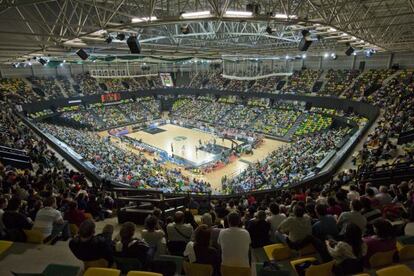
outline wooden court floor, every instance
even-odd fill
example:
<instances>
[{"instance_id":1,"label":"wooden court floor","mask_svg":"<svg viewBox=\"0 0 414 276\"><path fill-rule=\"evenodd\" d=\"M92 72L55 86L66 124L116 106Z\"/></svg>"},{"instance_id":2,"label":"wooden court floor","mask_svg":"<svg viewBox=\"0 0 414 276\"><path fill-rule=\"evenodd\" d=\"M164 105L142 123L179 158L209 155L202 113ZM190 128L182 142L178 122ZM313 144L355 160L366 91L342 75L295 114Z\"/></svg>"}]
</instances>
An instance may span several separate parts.
<instances>
[{"instance_id":1,"label":"wooden court floor","mask_svg":"<svg viewBox=\"0 0 414 276\"><path fill-rule=\"evenodd\" d=\"M171 145L173 146L174 154L196 163L204 163L215 156L211 153L200 151L196 152L195 147L199 145L199 141L206 142L215 138L217 144L229 148L231 147L231 143L228 139L223 140L211 134L194 129L186 128L171 124L168 124L158 127L166 131L154 134L143 131L139 131L126 135L137 140L142 139L142 141L153 146L166 151L171 155ZM202 175L196 175L187 170L183 174L193 177L204 180L210 183L214 191L221 192L221 179L225 176L231 178L239 174L248 167L248 164L263 160L269 153L286 144L285 142L269 139L264 139L264 141L259 147L253 151L253 155L243 155L233 162L218 170ZM118 142L116 145L129 150L135 153L140 153L126 147ZM177 168L177 165L168 163L165 167L172 168ZM108 132L100 132L99 136L107 136ZM243 143L239 141L237 143Z\"/></svg>"}]
</instances>

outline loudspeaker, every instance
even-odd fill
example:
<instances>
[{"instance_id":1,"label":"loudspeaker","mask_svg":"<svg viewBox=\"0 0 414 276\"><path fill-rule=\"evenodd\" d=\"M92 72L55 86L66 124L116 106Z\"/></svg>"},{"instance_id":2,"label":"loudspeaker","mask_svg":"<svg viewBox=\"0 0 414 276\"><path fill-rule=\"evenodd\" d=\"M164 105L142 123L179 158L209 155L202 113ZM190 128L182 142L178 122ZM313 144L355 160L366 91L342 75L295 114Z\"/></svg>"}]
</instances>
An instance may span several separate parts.
<instances>
[{"instance_id":1,"label":"loudspeaker","mask_svg":"<svg viewBox=\"0 0 414 276\"><path fill-rule=\"evenodd\" d=\"M83 60L84 60L88 59L89 55L82 49L80 49L75 53Z\"/></svg>"},{"instance_id":2,"label":"loudspeaker","mask_svg":"<svg viewBox=\"0 0 414 276\"><path fill-rule=\"evenodd\" d=\"M354 48L350 47L345 51L345 53L348 57L349 56L354 52Z\"/></svg>"},{"instance_id":3,"label":"loudspeaker","mask_svg":"<svg viewBox=\"0 0 414 276\"><path fill-rule=\"evenodd\" d=\"M134 54L140 54L141 50L141 47L139 42L136 36L130 36L127 40L127 44L129 48L131 53Z\"/></svg>"},{"instance_id":4,"label":"loudspeaker","mask_svg":"<svg viewBox=\"0 0 414 276\"><path fill-rule=\"evenodd\" d=\"M301 51L307 51L311 44L312 44L312 40L308 37L304 36L299 43L298 49Z\"/></svg>"}]
</instances>

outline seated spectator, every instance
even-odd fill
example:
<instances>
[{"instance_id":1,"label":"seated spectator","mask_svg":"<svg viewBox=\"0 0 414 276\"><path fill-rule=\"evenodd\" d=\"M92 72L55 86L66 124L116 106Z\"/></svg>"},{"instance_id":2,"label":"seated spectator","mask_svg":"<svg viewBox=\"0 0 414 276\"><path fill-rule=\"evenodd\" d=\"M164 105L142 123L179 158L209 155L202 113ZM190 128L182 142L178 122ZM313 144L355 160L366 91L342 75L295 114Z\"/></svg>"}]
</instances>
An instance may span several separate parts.
<instances>
[{"instance_id":1,"label":"seated spectator","mask_svg":"<svg viewBox=\"0 0 414 276\"><path fill-rule=\"evenodd\" d=\"M337 224L339 229L340 229L340 234L344 234L346 229L346 225L352 223L357 225L361 230L364 233L366 229L367 221L365 217L361 214L362 205L360 201L360 200L355 199L353 200L352 200L350 205L351 211L345 212L344 212L339 216Z\"/></svg>"},{"instance_id":2,"label":"seated spectator","mask_svg":"<svg viewBox=\"0 0 414 276\"><path fill-rule=\"evenodd\" d=\"M40 199L36 199L33 204L33 208L29 210L29 217L33 222L35 219L38 211L44 207L43 205L43 201Z\"/></svg>"},{"instance_id":3,"label":"seated spectator","mask_svg":"<svg viewBox=\"0 0 414 276\"><path fill-rule=\"evenodd\" d=\"M315 208L315 212L316 212L318 218L317 222L313 224L312 229L312 234L317 238L323 241L329 238L335 238L338 234L338 229L337 227L335 218L327 213L327 206L323 204L317 204Z\"/></svg>"},{"instance_id":4,"label":"seated spectator","mask_svg":"<svg viewBox=\"0 0 414 276\"><path fill-rule=\"evenodd\" d=\"M105 217L103 210L97 199L95 195L91 194L90 196L89 194L89 199L87 203L87 212L89 212L93 217L95 219L99 221L99 220L103 220Z\"/></svg>"},{"instance_id":5,"label":"seated spectator","mask_svg":"<svg viewBox=\"0 0 414 276\"><path fill-rule=\"evenodd\" d=\"M341 274L354 274L362 271L362 264L358 267L346 267L345 263L343 264L344 261L349 260L355 260L356 264L361 263L358 261L363 259L361 258L366 255L367 249L366 245L362 239L362 233L360 227L352 223L346 224L345 230L344 237L343 241L337 242L333 240L326 240L326 245L329 253L336 262L336 271L340 271L344 273Z\"/></svg>"},{"instance_id":6,"label":"seated spectator","mask_svg":"<svg viewBox=\"0 0 414 276\"><path fill-rule=\"evenodd\" d=\"M153 251L148 250L151 249L145 241L134 238L135 230L135 224L131 222L125 222L121 227L119 235L121 240L115 243L114 254L115 257L130 258L136 259L140 261L144 268L146 268L148 263L152 259L153 255Z\"/></svg>"},{"instance_id":7,"label":"seated spectator","mask_svg":"<svg viewBox=\"0 0 414 276\"><path fill-rule=\"evenodd\" d=\"M193 227L189 224L184 224L184 213L180 211L177 211L174 216L174 222L167 225L166 229L167 229L168 242L167 245L171 255L177 255L181 256L185 249L185 245L189 242L193 231Z\"/></svg>"},{"instance_id":8,"label":"seated spectator","mask_svg":"<svg viewBox=\"0 0 414 276\"><path fill-rule=\"evenodd\" d=\"M394 236L393 228L390 222L386 220L382 219L374 223L374 235L368 237L362 238L367 245L367 253L365 257L365 262L368 266L370 257L374 254L378 252L383 252L387 251L396 250L396 240Z\"/></svg>"},{"instance_id":9,"label":"seated spectator","mask_svg":"<svg viewBox=\"0 0 414 276\"><path fill-rule=\"evenodd\" d=\"M375 197L378 201L380 206L388 205L388 204L392 203L392 198L388 192L388 188L387 187L382 185L379 189L379 193L375 195Z\"/></svg>"},{"instance_id":10,"label":"seated spectator","mask_svg":"<svg viewBox=\"0 0 414 276\"><path fill-rule=\"evenodd\" d=\"M312 227L310 218L304 215L306 210L302 206L296 205L293 211L294 216L290 216L280 224L279 229L280 232L288 235L286 240L290 248L299 249L303 247L310 242L308 238L312 235Z\"/></svg>"},{"instance_id":11,"label":"seated spectator","mask_svg":"<svg viewBox=\"0 0 414 276\"><path fill-rule=\"evenodd\" d=\"M379 201L376 197L376 194L373 188L371 186L370 188L366 188L366 194L363 196L367 198L371 201L371 205L374 209L375 208L379 207Z\"/></svg>"},{"instance_id":12,"label":"seated spectator","mask_svg":"<svg viewBox=\"0 0 414 276\"><path fill-rule=\"evenodd\" d=\"M95 223L91 220L86 220L79 226L79 234L69 242L69 247L72 252L79 260L84 261L91 261L100 259L104 259L108 261L109 265L111 265L113 261L112 241L107 239L102 235L95 235ZM112 236L112 233L109 234Z\"/></svg>"},{"instance_id":13,"label":"seated spectator","mask_svg":"<svg viewBox=\"0 0 414 276\"><path fill-rule=\"evenodd\" d=\"M75 201L70 201L68 204L68 210L65 214L64 216L65 220L67 220L69 224L74 224L78 227L80 226L82 222L86 220L85 214L84 211L79 210L78 207L77 202Z\"/></svg>"},{"instance_id":14,"label":"seated spectator","mask_svg":"<svg viewBox=\"0 0 414 276\"><path fill-rule=\"evenodd\" d=\"M34 222L33 228L41 231L44 237L48 237L48 238L52 239L61 235L63 240L67 240L70 236L70 231L69 226L67 221L64 221L60 211L56 210L56 200L54 196L44 199L44 207L37 212L35 221Z\"/></svg>"},{"instance_id":15,"label":"seated spectator","mask_svg":"<svg viewBox=\"0 0 414 276\"><path fill-rule=\"evenodd\" d=\"M282 213L283 214L280 214L279 205L275 203L271 203L269 207L271 214L267 219L271 226L270 240L273 242L277 242L279 241L277 238L276 232L280 224L286 219L286 215Z\"/></svg>"},{"instance_id":16,"label":"seated spectator","mask_svg":"<svg viewBox=\"0 0 414 276\"><path fill-rule=\"evenodd\" d=\"M338 205L334 197L329 197L328 200L328 204L329 206L327 210L328 214L339 217L339 216L342 212L342 210L339 204Z\"/></svg>"},{"instance_id":17,"label":"seated spectator","mask_svg":"<svg viewBox=\"0 0 414 276\"><path fill-rule=\"evenodd\" d=\"M4 213L2 219L6 232L7 239L18 242L26 242L26 236L23 230L32 228L32 221L27 217L24 214L20 213L21 201L18 197L12 197L9 202L7 208Z\"/></svg>"},{"instance_id":18,"label":"seated spectator","mask_svg":"<svg viewBox=\"0 0 414 276\"><path fill-rule=\"evenodd\" d=\"M7 198L3 196L0 196L0 239L5 238L6 234L6 230L3 222L3 218L4 210L7 208L8 202Z\"/></svg>"},{"instance_id":19,"label":"seated spectator","mask_svg":"<svg viewBox=\"0 0 414 276\"><path fill-rule=\"evenodd\" d=\"M188 243L184 252L184 256L187 257L190 263L208 264L214 267L214 275L220 275L219 270L220 272L220 258L218 253L216 249L210 246L211 232L211 228L204 224L202 224L196 228L194 237L195 235L194 243L192 240Z\"/></svg>"},{"instance_id":20,"label":"seated spectator","mask_svg":"<svg viewBox=\"0 0 414 276\"><path fill-rule=\"evenodd\" d=\"M414 206L413 204L410 208L409 215L409 221L405 226L404 230L404 234L407 236L414 236Z\"/></svg>"},{"instance_id":21,"label":"seated spectator","mask_svg":"<svg viewBox=\"0 0 414 276\"><path fill-rule=\"evenodd\" d=\"M374 233L373 231L373 227L374 223L382 219L382 214L380 210L376 208L372 208L371 204L371 200L365 197L361 197L361 202L363 207L361 213L366 219L367 221L367 226L366 233L370 235Z\"/></svg>"},{"instance_id":22,"label":"seated spectator","mask_svg":"<svg viewBox=\"0 0 414 276\"><path fill-rule=\"evenodd\" d=\"M164 254L165 242L165 234L163 230L161 229L157 229L158 225L158 220L156 216L153 215L146 217L145 222L144 228L142 231L142 236L143 240L151 247L156 249L154 255L157 256L161 254Z\"/></svg>"},{"instance_id":23,"label":"seated spectator","mask_svg":"<svg viewBox=\"0 0 414 276\"><path fill-rule=\"evenodd\" d=\"M252 248L260 248L266 245L270 244L269 236L270 230L271 227L269 222L266 221L266 215L265 211L261 210L259 210L255 218L250 222L247 229L250 235Z\"/></svg>"},{"instance_id":24,"label":"seated spectator","mask_svg":"<svg viewBox=\"0 0 414 276\"><path fill-rule=\"evenodd\" d=\"M198 226L199 225L195 222L194 215L190 212L192 211L186 210L184 213L184 224L189 224L193 227L194 231Z\"/></svg>"},{"instance_id":25,"label":"seated spectator","mask_svg":"<svg viewBox=\"0 0 414 276\"><path fill-rule=\"evenodd\" d=\"M350 202L351 201L355 199L359 199L360 197L360 195L358 191L357 192L357 187L354 185L350 185L350 190L347 195L347 198Z\"/></svg>"},{"instance_id":26,"label":"seated spectator","mask_svg":"<svg viewBox=\"0 0 414 276\"><path fill-rule=\"evenodd\" d=\"M234 211L227 216L227 220L229 228L221 230L218 239L218 243L220 246L222 254L222 265L244 267L250 267L249 254L249 249L251 241L249 233L245 230L240 227L241 223L240 215Z\"/></svg>"}]
</instances>

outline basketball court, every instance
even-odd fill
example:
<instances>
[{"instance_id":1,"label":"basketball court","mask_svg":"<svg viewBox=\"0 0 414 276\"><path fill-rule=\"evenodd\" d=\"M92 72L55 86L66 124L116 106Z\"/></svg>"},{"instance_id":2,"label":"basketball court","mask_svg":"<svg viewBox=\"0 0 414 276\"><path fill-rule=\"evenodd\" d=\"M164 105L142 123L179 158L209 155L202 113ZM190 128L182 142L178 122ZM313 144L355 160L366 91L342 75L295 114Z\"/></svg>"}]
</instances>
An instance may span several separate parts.
<instances>
[{"instance_id":1,"label":"basketball court","mask_svg":"<svg viewBox=\"0 0 414 276\"><path fill-rule=\"evenodd\" d=\"M172 124L165 124L156 128L143 130L127 134L126 136L150 145L168 153L170 156L173 152L174 155L186 160L190 163L198 166L208 163L218 157L218 155L201 150L196 151L196 147L200 146L200 139L203 144L216 140L216 144L221 147L227 148L231 149L232 143L229 139L223 139L218 137L213 134L209 133L193 128L193 129ZM223 177L232 178L236 176L246 169L251 164L263 160L273 151L287 143L276 140L265 138L258 148L254 149L252 155L242 154L239 158L220 169L207 173L201 174L195 174L190 171L182 171L185 175L209 182L215 191L221 191L221 181ZM138 154L138 152L127 147L121 142L117 140L116 145ZM169 168L183 168L175 164L167 163L165 166ZM101 136L107 136L109 132L105 131L98 134ZM242 141L234 141L239 145L243 143Z\"/></svg>"}]
</instances>

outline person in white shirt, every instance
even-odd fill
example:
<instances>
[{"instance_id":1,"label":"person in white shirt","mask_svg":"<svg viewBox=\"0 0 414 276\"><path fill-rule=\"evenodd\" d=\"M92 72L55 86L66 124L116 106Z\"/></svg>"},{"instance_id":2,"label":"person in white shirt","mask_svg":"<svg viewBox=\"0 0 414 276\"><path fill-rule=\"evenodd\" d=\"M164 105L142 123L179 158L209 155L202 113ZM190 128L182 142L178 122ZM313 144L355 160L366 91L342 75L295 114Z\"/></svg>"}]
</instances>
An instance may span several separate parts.
<instances>
[{"instance_id":1,"label":"person in white shirt","mask_svg":"<svg viewBox=\"0 0 414 276\"><path fill-rule=\"evenodd\" d=\"M37 212L34 223L33 228L34 229L40 230L45 238L53 239L60 235L61 235L63 240L67 240L70 236L70 231L68 222L63 220L62 215L60 211L56 210L56 199L52 196L44 200L44 207Z\"/></svg>"},{"instance_id":2,"label":"person in white shirt","mask_svg":"<svg viewBox=\"0 0 414 276\"><path fill-rule=\"evenodd\" d=\"M231 212L227 217L229 228L221 230L218 239L218 244L220 245L222 253L222 265L240 267L250 267L249 254L249 249L251 241L250 237L249 232L244 229L240 228L241 222L240 215L235 212Z\"/></svg>"},{"instance_id":3,"label":"person in white shirt","mask_svg":"<svg viewBox=\"0 0 414 276\"><path fill-rule=\"evenodd\" d=\"M349 201L351 201L355 199L359 199L360 197L360 195L358 191L357 192L357 187L354 185L350 185L350 190L347 194L347 197Z\"/></svg>"},{"instance_id":4,"label":"person in white shirt","mask_svg":"<svg viewBox=\"0 0 414 276\"><path fill-rule=\"evenodd\" d=\"M286 219L286 215L282 213L283 214L280 214L279 205L275 203L271 203L269 207L271 214L266 220L271 224L271 228L270 239L273 242L279 242L278 235L279 237L277 230L280 224Z\"/></svg>"},{"instance_id":5,"label":"person in white shirt","mask_svg":"<svg viewBox=\"0 0 414 276\"><path fill-rule=\"evenodd\" d=\"M279 225L279 230L280 232L288 235L287 242L290 248L300 248L307 244L310 236L312 235L312 228L311 221L309 216L305 216L305 210L302 206L296 205L293 210L294 214L293 216L290 216Z\"/></svg>"},{"instance_id":6,"label":"person in white shirt","mask_svg":"<svg viewBox=\"0 0 414 276\"><path fill-rule=\"evenodd\" d=\"M357 225L361 229L362 233L364 233L366 229L367 224L367 220L364 215L361 214L362 205L360 200L356 199L352 201L350 205L351 211L341 213L337 221L338 229L340 229L340 234L344 234L347 225L352 223Z\"/></svg>"}]
</instances>

